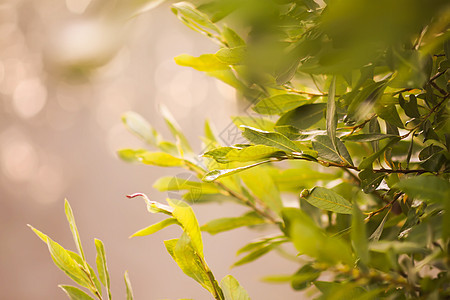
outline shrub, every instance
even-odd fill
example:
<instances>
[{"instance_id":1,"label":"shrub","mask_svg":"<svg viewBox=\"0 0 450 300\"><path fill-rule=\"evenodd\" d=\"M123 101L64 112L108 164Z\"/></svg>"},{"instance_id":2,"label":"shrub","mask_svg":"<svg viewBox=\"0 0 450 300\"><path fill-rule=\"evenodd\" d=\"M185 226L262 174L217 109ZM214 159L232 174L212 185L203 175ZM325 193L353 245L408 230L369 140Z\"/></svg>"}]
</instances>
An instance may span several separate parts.
<instances>
[{"instance_id":1,"label":"shrub","mask_svg":"<svg viewBox=\"0 0 450 300\"><path fill-rule=\"evenodd\" d=\"M136 112L124 113L123 120L128 129L155 149L122 149L117 154L128 162L167 167L185 168L191 175L160 178L153 186L160 191L183 191L183 200L167 199L168 205L152 201L144 194L129 195L145 199L149 212L167 214L167 219L136 232L133 236L146 236L173 224L184 229L180 238L164 241L167 250L183 272L208 290L215 299L249 299L247 293L232 276L227 276L218 284L204 257L201 231L214 234L244 226L253 227L270 226L279 228L278 236L265 236L242 247L238 252L241 256L234 266L246 264L288 243L293 244L298 254L308 258L293 275L266 277L266 281L289 282L294 290L315 289L319 299L443 299L449 297L450 196L449 165L450 136L448 119L450 40L449 23L450 7L447 1L371 1L351 0L316 2L312 0L267 0L227 1L213 0L193 4L185 2L173 4L172 10L183 23L217 42L221 48L215 53L195 57L185 54L174 58L179 65L194 68L218 79L235 88L240 101L249 105L242 116L233 118L234 125L218 136L207 121L203 141L205 150L199 158L168 111L161 111L176 142L165 139ZM66 212L79 254L64 249L38 230L32 229L48 246L55 264L78 284L100 299L110 299L109 281L103 244L96 239L98 277L86 261L70 207L66 201ZM189 204L202 203L212 201L230 201L248 208L248 213L230 218L219 218L200 226ZM93 299L77 287L61 286L72 299ZM286 203L288 194L298 195L296 203ZM126 279L130 300L132 294Z\"/></svg>"}]
</instances>

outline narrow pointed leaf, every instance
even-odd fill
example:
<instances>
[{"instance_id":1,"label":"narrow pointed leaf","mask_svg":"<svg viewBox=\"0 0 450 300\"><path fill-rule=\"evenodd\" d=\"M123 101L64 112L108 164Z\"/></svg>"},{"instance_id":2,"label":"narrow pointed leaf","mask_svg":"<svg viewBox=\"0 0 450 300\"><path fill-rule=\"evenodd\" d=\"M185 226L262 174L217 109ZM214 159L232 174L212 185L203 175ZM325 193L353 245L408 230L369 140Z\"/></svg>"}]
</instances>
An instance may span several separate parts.
<instances>
[{"instance_id":1,"label":"narrow pointed leaf","mask_svg":"<svg viewBox=\"0 0 450 300\"><path fill-rule=\"evenodd\" d=\"M213 235L222 232L245 226L253 226L262 224L266 221L254 212L250 212L238 217L222 218L213 220L201 226L201 230L209 233Z\"/></svg>"},{"instance_id":2,"label":"narrow pointed leaf","mask_svg":"<svg viewBox=\"0 0 450 300\"><path fill-rule=\"evenodd\" d=\"M124 279L126 287L126 292L127 298L125 299L129 300L133 300L133 292L131 284L129 277L128 271L126 271L124 275Z\"/></svg>"},{"instance_id":3,"label":"narrow pointed leaf","mask_svg":"<svg viewBox=\"0 0 450 300\"><path fill-rule=\"evenodd\" d=\"M374 232L373 232L369 238L370 241L374 242L378 242L380 238L384 228L384 223L385 225L388 216L390 212L390 209L383 218L381 222Z\"/></svg>"},{"instance_id":4,"label":"narrow pointed leaf","mask_svg":"<svg viewBox=\"0 0 450 300\"><path fill-rule=\"evenodd\" d=\"M82 290L76 287L67 285L59 285L59 286L67 295L71 300L95 300L85 292Z\"/></svg>"},{"instance_id":5,"label":"narrow pointed leaf","mask_svg":"<svg viewBox=\"0 0 450 300\"><path fill-rule=\"evenodd\" d=\"M278 148L273 147L264 145L253 145L255 146L244 147L246 148L227 147L223 147L214 149L203 154L204 157L209 157L215 159L218 163L241 162L256 161L267 158L272 157L280 157L286 154Z\"/></svg>"},{"instance_id":6,"label":"narrow pointed leaf","mask_svg":"<svg viewBox=\"0 0 450 300\"><path fill-rule=\"evenodd\" d=\"M262 99L253 107L253 110L261 114L269 115L282 114L286 112L301 106L310 102L305 96L296 94L281 94Z\"/></svg>"},{"instance_id":7,"label":"narrow pointed leaf","mask_svg":"<svg viewBox=\"0 0 450 300\"><path fill-rule=\"evenodd\" d=\"M182 150L186 153L191 153L193 152L191 147L187 139L183 133L182 134L181 128L178 124L175 119L170 112L164 105L160 105L160 111L166 122L172 134L180 143Z\"/></svg>"},{"instance_id":8,"label":"narrow pointed leaf","mask_svg":"<svg viewBox=\"0 0 450 300\"><path fill-rule=\"evenodd\" d=\"M247 292L232 275L226 275L222 280L220 284L220 286L224 294L225 300L250 300L250 298Z\"/></svg>"},{"instance_id":9,"label":"narrow pointed leaf","mask_svg":"<svg viewBox=\"0 0 450 300\"><path fill-rule=\"evenodd\" d=\"M267 168L262 167L258 169L253 169L247 170L239 174L239 176L251 192L267 206L271 210L277 214L279 214L283 206L279 191L273 180L269 174Z\"/></svg>"},{"instance_id":10,"label":"narrow pointed leaf","mask_svg":"<svg viewBox=\"0 0 450 300\"><path fill-rule=\"evenodd\" d=\"M162 177L157 180L153 185L154 188L160 191L177 191L186 190L194 192L201 194L212 194L220 192L215 185L207 183L189 180L184 178L167 176L168 177Z\"/></svg>"},{"instance_id":11,"label":"narrow pointed leaf","mask_svg":"<svg viewBox=\"0 0 450 300\"><path fill-rule=\"evenodd\" d=\"M84 262L85 260L84 252L83 250L80 238L77 227L75 221L72 209L66 198L65 201L65 212L73 237L78 251Z\"/></svg>"},{"instance_id":12,"label":"narrow pointed leaf","mask_svg":"<svg viewBox=\"0 0 450 300\"><path fill-rule=\"evenodd\" d=\"M369 142L381 140L383 139L395 137L395 135L389 134L373 133L369 133L371 134L360 134L354 135L342 136L341 139L345 141L360 142Z\"/></svg>"},{"instance_id":13,"label":"narrow pointed leaf","mask_svg":"<svg viewBox=\"0 0 450 300\"><path fill-rule=\"evenodd\" d=\"M277 126L286 125L291 125L301 130L304 130L309 128L321 120L324 116L324 110L326 107L326 103L316 103L312 104L306 104L291 110L282 115L276 124Z\"/></svg>"},{"instance_id":14,"label":"narrow pointed leaf","mask_svg":"<svg viewBox=\"0 0 450 300\"><path fill-rule=\"evenodd\" d=\"M434 176L421 175L421 176L414 177L403 180L394 186L404 191L408 196L431 202L444 202L450 200L450 184L448 180Z\"/></svg>"},{"instance_id":15,"label":"narrow pointed leaf","mask_svg":"<svg viewBox=\"0 0 450 300\"><path fill-rule=\"evenodd\" d=\"M312 144L313 148L318 152L319 157L320 157L333 162L348 164L353 165L353 162L347 149L343 143L337 137L335 141L338 148L339 152L335 150L332 142L328 136L323 135L319 135L314 137Z\"/></svg>"},{"instance_id":16,"label":"narrow pointed leaf","mask_svg":"<svg viewBox=\"0 0 450 300\"><path fill-rule=\"evenodd\" d=\"M322 187L316 187L305 197L301 197L312 205L325 210L343 214L352 214L352 204L347 200L332 190L327 189Z\"/></svg>"},{"instance_id":17,"label":"narrow pointed leaf","mask_svg":"<svg viewBox=\"0 0 450 300\"><path fill-rule=\"evenodd\" d=\"M95 239L95 245L97 254L96 259L96 264L99 277L100 280L105 287L108 295L108 299L111 299L110 284L110 278L107 266L105 250L103 242L101 240Z\"/></svg>"},{"instance_id":18,"label":"narrow pointed leaf","mask_svg":"<svg viewBox=\"0 0 450 300\"><path fill-rule=\"evenodd\" d=\"M199 225L195 215L191 207L184 202L178 200L172 199L167 199L168 203L173 209L172 216L183 226L184 230L189 237L193 248L200 257L203 257L203 245L201 233Z\"/></svg>"},{"instance_id":19,"label":"narrow pointed leaf","mask_svg":"<svg viewBox=\"0 0 450 300\"><path fill-rule=\"evenodd\" d=\"M143 164L154 165L164 167L177 167L184 166L186 162L182 159L177 158L167 153L161 152L147 152L143 153L137 154L137 158L138 158L140 162L145 163Z\"/></svg>"},{"instance_id":20,"label":"narrow pointed leaf","mask_svg":"<svg viewBox=\"0 0 450 300\"><path fill-rule=\"evenodd\" d=\"M351 237L352 245L357 257L366 265L369 261L368 241L367 240L366 228L363 215L356 203L354 203L353 206L352 222Z\"/></svg>"},{"instance_id":21,"label":"narrow pointed leaf","mask_svg":"<svg viewBox=\"0 0 450 300\"><path fill-rule=\"evenodd\" d=\"M122 114L122 122L124 123L128 130L150 145L157 146L161 138L154 128L140 115L135 112L130 111Z\"/></svg>"},{"instance_id":22,"label":"narrow pointed leaf","mask_svg":"<svg viewBox=\"0 0 450 300\"><path fill-rule=\"evenodd\" d=\"M358 175L361 180L361 188L362 186L364 192L366 193L370 193L376 190L376 189L380 184L386 175L386 173L377 172L377 173L374 172L370 169L366 169L362 171L358 174Z\"/></svg>"},{"instance_id":23,"label":"narrow pointed leaf","mask_svg":"<svg viewBox=\"0 0 450 300\"><path fill-rule=\"evenodd\" d=\"M319 228L307 214L301 210L296 208L284 208L282 212L285 225L284 231L290 238L300 254L304 254L323 262L330 264L335 264L341 262L346 264L353 265L354 260L353 260L350 247L345 241L340 238L328 236L323 229ZM333 248L333 252L329 250Z\"/></svg>"},{"instance_id":24,"label":"narrow pointed leaf","mask_svg":"<svg viewBox=\"0 0 450 300\"><path fill-rule=\"evenodd\" d=\"M243 125L240 127L244 129L243 135L246 139L255 144L260 144L277 148L285 151L292 152L301 152L301 149L294 143L286 137L281 134L277 132L270 132L261 130Z\"/></svg>"},{"instance_id":25,"label":"narrow pointed leaf","mask_svg":"<svg viewBox=\"0 0 450 300\"><path fill-rule=\"evenodd\" d=\"M363 160L360 164L359 167L359 169L363 169L372 168L372 165L375 160L389 147L390 147L396 143L400 140L400 137L397 137L393 138L383 147L376 152L371 155Z\"/></svg>"},{"instance_id":26,"label":"narrow pointed leaf","mask_svg":"<svg viewBox=\"0 0 450 300\"><path fill-rule=\"evenodd\" d=\"M150 235L159 231L171 225L175 224L179 224L179 222L174 218L167 218L169 219L162 220L162 221L149 226L136 232L129 237L133 237L140 236L145 236Z\"/></svg>"},{"instance_id":27,"label":"narrow pointed leaf","mask_svg":"<svg viewBox=\"0 0 450 300\"><path fill-rule=\"evenodd\" d=\"M326 124L327 134L331 141L334 149L339 155L339 148L337 147L336 138L337 117L336 108L335 96L336 84L336 77L334 76L330 85L329 90L327 103L326 120Z\"/></svg>"},{"instance_id":28,"label":"narrow pointed leaf","mask_svg":"<svg viewBox=\"0 0 450 300\"><path fill-rule=\"evenodd\" d=\"M246 54L246 47L244 46L239 46L241 47L227 48L221 48L220 50L215 53L215 57L220 61L228 65L233 65L242 63L244 61Z\"/></svg>"},{"instance_id":29,"label":"narrow pointed leaf","mask_svg":"<svg viewBox=\"0 0 450 300\"><path fill-rule=\"evenodd\" d=\"M272 162L269 160L265 160L267 161L264 161L249 165L232 169L223 169L213 170L207 173L202 179L203 181L207 182L211 182L222 177L231 175L237 173L238 173L247 169L255 167L265 163Z\"/></svg>"}]
</instances>

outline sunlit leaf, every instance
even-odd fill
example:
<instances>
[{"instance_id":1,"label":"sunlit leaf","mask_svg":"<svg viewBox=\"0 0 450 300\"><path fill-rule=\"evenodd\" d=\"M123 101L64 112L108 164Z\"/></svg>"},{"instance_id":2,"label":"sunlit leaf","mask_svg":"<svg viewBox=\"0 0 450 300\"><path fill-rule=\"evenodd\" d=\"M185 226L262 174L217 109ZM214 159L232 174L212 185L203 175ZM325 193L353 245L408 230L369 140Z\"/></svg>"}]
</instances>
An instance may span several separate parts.
<instances>
[{"instance_id":1,"label":"sunlit leaf","mask_svg":"<svg viewBox=\"0 0 450 300\"><path fill-rule=\"evenodd\" d=\"M301 254L305 254L326 263L335 264L341 262L351 265L354 263L349 245L339 238L329 236L320 228L312 220L305 212L295 208L284 208L282 211L285 224L285 232L290 237L296 248ZM333 249L333 251L329 251L329 249Z\"/></svg>"},{"instance_id":2,"label":"sunlit leaf","mask_svg":"<svg viewBox=\"0 0 450 300\"><path fill-rule=\"evenodd\" d=\"M85 292L80 289L79 288L67 285L59 285L59 286L67 295L71 300L95 300Z\"/></svg>"},{"instance_id":3,"label":"sunlit leaf","mask_svg":"<svg viewBox=\"0 0 450 300\"><path fill-rule=\"evenodd\" d=\"M223 147L214 149L203 154L204 157L209 157L214 159L220 163L226 163L238 161L239 162L257 161L263 159L271 157L278 157L286 154L278 148L273 147L264 145L253 145L255 146L244 147L246 148L228 147Z\"/></svg>"},{"instance_id":4,"label":"sunlit leaf","mask_svg":"<svg viewBox=\"0 0 450 300\"><path fill-rule=\"evenodd\" d=\"M253 226L262 224L266 221L254 212L250 212L238 217L221 218L213 220L201 226L201 230L207 232L211 234L215 234L226 231L245 226Z\"/></svg>"},{"instance_id":5,"label":"sunlit leaf","mask_svg":"<svg viewBox=\"0 0 450 300\"><path fill-rule=\"evenodd\" d=\"M246 47L240 46L242 47L226 48L221 48L217 53L216 51L215 56L219 61L228 65L232 65L242 63L245 58L246 52Z\"/></svg>"},{"instance_id":6,"label":"sunlit leaf","mask_svg":"<svg viewBox=\"0 0 450 300\"><path fill-rule=\"evenodd\" d=\"M127 129L147 143L154 146L157 146L161 138L157 132L142 116L135 112L130 111L122 114L122 122L126 125Z\"/></svg>"},{"instance_id":7,"label":"sunlit leaf","mask_svg":"<svg viewBox=\"0 0 450 300\"><path fill-rule=\"evenodd\" d=\"M316 187L305 197L301 197L312 205L325 210L343 214L352 214L352 204L347 200L332 190L327 189L323 187Z\"/></svg>"},{"instance_id":8,"label":"sunlit leaf","mask_svg":"<svg viewBox=\"0 0 450 300\"><path fill-rule=\"evenodd\" d=\"M183 227L185 231L189 237L192 244L193 248L200 257L203 257L203 245L201 233L199 225L194 213L191 207L184 202L178 200L172 199L167 199L168 203L173 209L172 215Z\"/></svg>"},{"instance_id":9,"label":"sunlit leaf","mask_svg":"<svg viewBox=\"0 0 450 300\"><path fill-rule=\"evenodd\" d=\"M124 275L124 279L126 287L126 290L127 300L133 300L134 296L133 297L133 292L131 284L129 277L128 271L126 271Z\"/></svg>"},{"instance_id":10,"label":"sunlit leaf","mask_svg":"<svg viewBox=\"0 0 450 300\"><path fill-rule=\"evenodd\" d=\"M296 94L281 94L279 95L275 95L261 100L252 108L257 112L261 114L273 115L276 114L281 114L310 102L305 96Z\"/></svg>"},{"instance_id":11,"label":"sunlit leaf","mask_svg":"<svg viewBox=\"0 0 450 300\"><path fill-rule=\"evenodd\" d=\"M239 174L240 177L251 192L259 199L269 208L276 213L279 214L283 205L281 199L280 194L277 187L268 173L265 168L262 167L257 169L250 169L243 172Z\"/></svg>"},{"instance_id":12,"label":"sunlit leaf","mask_svg":"<svg viewBox=\"0 0 450 300\"><path fill-rule=\"evenodd\" d=\"M230 169L223 169L213 170L207 173L202 179L203 181L207 182L211 182L222 177L227 176L238 173L243 171L260 165L266 163L270 162L270 160L265 160L267 161L263 161L249 165L241 167Z\"/></svg>"},{"instance_id":13,"label":"sunlit leaf","mask_svg":"<svg viewBox=\"0 0 450 300\"><path fill-rule=\"evenodd\" d=\"M110 284L110 278L107 266L106 257L104 246L103 242L101 240L95 239L95 245L97 254L96 259L96 264L98 273L100 280L102 283L106 288L108 296L108 299L111 299Z\"/></svg>"},{"instance_id":14,"label":"sunlit leaf","mask_svg":"<svg viewBox=\"0 0 450 300\"><path fill-rule=\"evenodd\" d=\"M301 152L301 149L297 145L287 138L281 134L276 132L269 132L246 126L240 126L244 129L243 136L251 142L255 144L260 144L277 148L285 151L292 152Z\"/></svg>"},{"instance_id":15,"label":"sunlit leaf","mask_svg":"<svg viewBox=\"0 0 450 300\"><path fill-rule=\"evenodd\" d=\"M179 222L174 218L168 218L147 227L136 232L129 237L133 237L140 236L145 236L150 235L159 231L171 225L175 224L179 224Z\"/></svg>"},{"instance_id":16,"label":"sunlit leaf","mask_svg":"<svg viewBox=\"0 0 450 300\"><path fill-rule=\"evenodd\" d=\"M224 294L225 300L250 300L250 297L249 297L247 292L232 275L226 275L222 280L220 284L220 288L221 287Z\"/></svg>"}]
</instances>

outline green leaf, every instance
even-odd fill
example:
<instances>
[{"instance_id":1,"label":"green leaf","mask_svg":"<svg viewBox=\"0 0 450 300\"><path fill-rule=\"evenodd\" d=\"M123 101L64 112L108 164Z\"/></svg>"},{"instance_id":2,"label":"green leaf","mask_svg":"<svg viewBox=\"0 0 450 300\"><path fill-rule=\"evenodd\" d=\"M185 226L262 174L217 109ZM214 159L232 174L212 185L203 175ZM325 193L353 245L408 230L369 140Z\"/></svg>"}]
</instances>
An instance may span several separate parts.
<instances>
[{"instance_id":1,"label":"green leaf","mask_svg":"<svg viewBox=\"0 0 450 300\"><path fill-rule=\"evenodd\" d=\"M224 294L225 300L250 300L250 298L247 292L232 275L226 275L222 280L220 284L220 286Z\"/></svg>"},{"instance_id":2,"label":"green leaf","mask_svg":"<svg viewBox=\"0 0 450 300\"><path fill-rule=\"evenodd\" d=\"M314 187L307 197L301 197L314 206L325 210L343 214L352 214L352 204L347 200L332 190L327 189L323 187Z\"/></svg>"},{"instance_id":3,"label":"green leaf","mask_svg":"<svg viewBox=\"0 0 450 300\"><path fill-rule=\"evenodd\" d=\"M90 276L91 281L91 284L93 281L94 285L93 287L92 285L92 290L90 287L91 292L95 293L95 289L97 290L100 295L102 292L101 284L97 277L95 272L93 268L83 260L79 254L75 252L68 250L66 250L71 257L75 260L75 262L84 267L83 271L87 269L89 270L89 274L86 275Z\"/></svg>"},{"instance_id":4,"label":"green leaf","mask_svg":"<svg viewBox=\"0 0 450 300\"><path fill-rule=\"evenodd\" d=\"M333 146L333 148L339 155L339 148L338 148L336 140L337 140L336 135L337 120L336 105L335 95L336 85L336 76L334 76L330 85L327 103L326 118L326 124L327 134L331 141Z\"/></svg>"},{"instance_id":5,"label":"green leaf","mask_svg":"<svg viewBox=\"0 0 450 300\"><path fill-rule=\"evenodd\" d=\"M439 202L448 201L450 198L450 184L448 180L434 176L422 175L402 180L394 186L403 191L408 195L412 197L431 202Z\"/></svg>"},{"instance_id":6,"label":"green leaf","mask_svg":"<svg viewBox=\"0 0 450 300\"><path fill-rule=\"evenodd\" d=\"M323 158L330 161L352 165L354 164L347 149L343 143L336 137L336 142L339 152L336 151L329 137L324 135L318 135L314 137L312 144L313 148L318 152L319 157Z\"/></svg>"},{"instance_id":7,"label":"green leaf","mask_svg":"<svg viewBox=\"0 0 450 300\"><path fill-rule=\"evenodd\" d=\"M220 33L219 28L211 21L207 15L201 12L194 7L191 3L185 2L180 2L172 5L172 10L182 22L192 29L198 31L211 34L212 33Z\"/></svg>"},{"instance_id":8,"label":"green leaf","mask_svg":"<svg viewBox=\"0 0 450 300\"><path fill-rule=\"evenodd\" d=\"M198 254L194 249L187 234L184 232L180 239L176 239L165 241L166 248L182 271L187 275L195 280L199 283L206 289L212 293L213 293L214 289L203 266L203 264Z\"/></svg>"},{"instance_id":9,"label":"green leaf","mask_svg":"<svg viewBox=\"0 0 450 300\"><path fill-rule=\"evenodd\" d=\"M139 151L136 155L137 159L144 164L153 165L164 167L180 167L185 165L185 161L182 159L177 158L167 153L161 152L148 152L148 151L144 153L140 152Z\"/></svg>"},{"instance_id":10,"label":"green leaf","mask_svg":"<svg viewBox=\"0 0 450 300\"><path fill-rule=\"evenodd\" d=\"M84 253L81 242L77 227L75 221L75 220L72 209L66 198L65 200L65 212L73 237L75 243L78 251L83 260L83 262L85 262L85 258Z\"/></svg>"},{"instance_id":11,"label":"green leaf","mask_svg":"<svg viewBox=\"0 0 450 300\"><path fill-rule=\"evenodd\" d=\"M94 300L94 298L93 298L87 294L87 293L76 287L67 285L59 285L59 286L67 295L71 300Z\"/></svg>"},{"instance_id":12,"label":"green leaf","mask_svg":"<svg viewBox=\"0 0 450 300\"><path fill-rule=\"evenodd\" d=\"M128 271L125 271L124 278L125 283L126 287L126 290L127 300L133 300L134 296L133 297L133 292L131 284L129 277Z\"/></svg>"},{"instance_id":13,"label":"green leaf","mask_svg":"<svg viewBox=\"0 0 450 300\"><path fill-rule=\"evenodd\" d=\"M363 264L367 265L369 261L368 240L367 242L366 226L364 221L364 217L357 204L355 202L353 206L351 237L352 245L356 255L361 261Z\"/></svg>"},{"instance_id":14,"label":"green leaf","mask_svg":"<svg viewBox=\"0 0 450 300\"><path fill-rule=\"evenodd\" d=\"M222 218L216 219L209 222L201 226L201 230L213 235L222 232L245 226L253 226L263 224L265 223L265 220L256 213L252 211L238 217Z\"/></svg>"},{"instance_id":15,"label":"green leaf","mask_svg":"<svg viewBox=\"0 0 450 300\"><path fill-rule=\"evenodd\" d=\"M313 283L323 294L320 299L325 300L337 300L360 299L370 299L374 298L379 292L377 290L375 295L370 295L370 297L366 298L367 292L362 288L356 284L351 282L350 283L332 282L317 281Z\"/></svg>"},{"instance_id":16,"label":"green leaf","mask_svg":"<svg viewBox=\"0 0 450 300\"><path fill-rule=\"evenodd\" d=\"M375 106L375 110L378 116L382 119L399 128L404 128L403 122L402 121L396 109L395 105L389 105L385 106L379 105L381 106Z\"/></svg>"},{"instance_id":17,"label":"green leaf","mask_svg":"<svg viewBox=\"0 0 450 300\"><path fill-rule=\"evenodd\" d=\"M277 126L286 125L291 125L301 130L308 129L319 121L323 118L323 112L326 106L326 103L316 103L314 104L306 104L289 111L281 116L279 120L278 120L276 124Z\"/></svg>"},{"instance_id":18,"label":"green leaf","mask_svg":"<svg viewBox=\"0 0 450 300\"><path fill-rule=\"evenodd\" d=\"M90 288L91 286L89 278L83 270L83 266L77 263L71 256L68 251L58 244L49 238L47 238L47 243L49 251L54 262L56 266L66 273L70 278L83 287Z\"/></svg>"},{"instance_id":19,"label":"green leaf","mask_svg":"<svg viewBox=\"0 0 450 300\"><path fill-rule=\"evenodd\" d=\"M204 175L205 176L201 179L206 182L211 182L222 177L227 176L244 171L245 170L258 166L265 163L271 162L270 160L266 160L266 161L257 162L257 163L241 167L230 169L223 169L213 170Z\"/></svg>"},{"instance_id":20,"label":"green leaf","mask_svg":"<svg viewBox=\"0 0 450 300\"><path fill-rule=\"evenodd\" d=\"M217 71L222 70L229 70L230 67L225 63L221 61L213 54L204 54L197 57L185 54L175 57L175 61L178 65L193 68L198 71L209 72Z\"/></svg>"},{"instance_id":21,"label":"green leaf","mask_svg":"<svg viewBox=\"0 0 450 300\"><path fill-rule=\"evenodd\" d=\"M393 138L383 147L376 152L371 155L363 160L360 164L359 167L359 169L363 169L372 168L372 165L375 160L389 147L390 147L396 143L401 139L400 137L397 137Z\"/></svg>"},{"instance_id":22,"label":"green leaf","mask_svg":"<svg viewBox=\"0 0 450 300\"><path fill-rule=\"evenodd\" d=\"M214 149L203 154L204 157L209 157L215 160L220 163L239 162L257 161L262 159L266 159L270 157L280 157L286 154L278 148L273 147L264 145L253 145L255 146L244 147L246 148L228 147L223 147Z\"/></svg>"},{"instance_id":23,"label":"green leaf","mask_svg":"<svg viewBox=\"0 0 450 300\"><path fill-rule=\"evenodd\" d=\"M354 135L342 136L341 139L345 141L360 142L369 142L376 141L388 138L396 137L396 135L391 134L371 133L369 134L360 134Z\"/></svg>"},{"instance_id":24,"label":"green leaf","mask_svg":"<svg viewBox=\"0 0 450 300\"><path fill-rule=\"evenodd\" d=\"M280 214L281 209L283 206L279 191L273 180L270 176L266 169L267 168L260 168L247 170L239 174L240 177L245 184L257 198L261 200L269 208L277 214Z\"/></svg>"},{"instance_id":25,"label":"green leaf","mask_svg":"<svg viewBox=\"0 0 450 300\"><path fill-rule=\"evenodd\" d=\"M235 116L237 117L232 117L232 121L235 125L235 126L239 128L244 125L245 126L252 127L260 130L267 131L273 131L274 129L275 124L270 120L266 118L262 117L254 118L256 117L246 116Z\"/></svg>"},{"instance_id":26,"label":"green leaf","mask_svg":"<svg viewBox=\"0 0 450 300\"><path fill-rule=\"evenodd\" d=\"M178 143L180 144L181 148L184 152L184 153L181 153L182 156L186 153L192 153L193 151L188 141L183 133L182 134L181 128L176 121L172 115L169 111L164 105L160 105L160 111L173 136L176 138Z\"/></svg>"},{"instance_id":27,"label":"green leaf","mask_svg":"<svg viewBox=\"0 0 450 300\"><path fill-rule=\"evenodd\" d=\"M240 259L234 263L232 267L239 266L249 263L259 258L267 253L277 246L279 244L281 244L281 242L279 243L265 244L260 247L258 247Z\"/></svg>"},{"instance_id":28,"label":"green leaf","mask_svg":"<svg viewBox=\"0 0 450 300\"><path fill-rule=\"evenodd\" d=\"M178 200L172 199L167 199L170 206L174 208L172 214L175 219L183 226L184 230L189 237L192 244L192 246L198 255L203 258L203 245L201 233L199 225L194 213L192 209L189 205L184 202Z\"/></svg>"},{"instance_id":29,"label":"green leaf","mask_svg":"<svg viewBox=\"0 0 450 300\"><path fill-rule=\"evenodd\" d=\"M230 47L234 47L245 46L245 42L235 31L228 27L224 25L222 27L222 35L223 37Z\"/></svg>"},{"instance_id":30,"label":"green leaf","mask_svg":"<svg viewBox=\"0 0 450 300\"><path fill-rule=\"evenodd\" d=\"M244 61L246 54L247 51L245 46L239 46L241 47L227 48L222 48L218 51L215 53L215 57L221 62L228 65L233 65L242 63Z\"/></svg>"},{"instance_id":31,"label":"green leaf","mask_svg":"<svg viewBox=\"0 0 450 300\"><path fill-rule=\"evenodd\" d=\"M150 235L159 231L169 226L174 224L178 224L180 225L176 218L168 218L147 227L136 232L130 236L130 238L138 236L145 236Z\"/></svg>"},{"instance_id":32,"label":"green leaf","mask_svg":"<svg viewBox=\"0 0 450 300\"><path fill-rule=\"evenodd\" d=\"M119 158L127 162L139 162L141 161L139 157L139 155L147 153L148 151L144 149L122 149L117 151Z\"/></svg>"},{"instance_id":33,"label":"green leaf","mask_svg":"<svg viewBox=\"0 0 450 300\"><path fill-rule=\"evenodd\" d=\"M322 262L329 264L335 264L341 262L349 265L353 265L354 260L353 260L350 248L344 241L339 238L329 236L320 228L313 221L306 213L296 208L283 208L282 212L285 225L285 232L291 239L295 247L301 254L305 254ZM333 248L333 252L329 250Z\"/></svg>"},{"instance_id":34,"label":"green leaf","mask_svg":"<svg viewBox=\"0 0 450 300\"><path fill-rule=\"evenodd\" d=\"M383 218L380 224L379 225L369 238L369 240L374 242L378 242L380 238L384 228L384 223L385 225L388 216L390 212L390 209Z\"/></svg>"},{"instance_id":35,"label":"green leaf","mask_svg":"<svg viewBox=\"0 0 450 300\"><path fill-rule=\"evenodd\" d=\"M286 137L279 133L275 132L270 132L261 130L247 126L242 125L241 128L244 128L243 135L246 139L255 144L260 144L277 148L285 151L292 152L301 152L301 149L294 143Z\"/></svg>"},{"instance_id":36,"label":"green leaf","mask_svg":"<svg viewBox=\"0 0 450 300\"><path fill-rule=\"evenodd\" d=\"M122 121L128 130L150 145L157 146L161 139L161 138L157 132L142 116L135 112L130 111L122 114Z\"/></svg>"},{"instance_id":37,"label":"green leaf","mask_svg":"<svg viewBox=\"0 0 450 300\"><path fill-rule=\"evenodd\" d=\"M305 96L296 94L279 94L281 95L276 95L260 100L253 108L253 110L261 114L271 115L280 114L284 113L293 109L301 106L310 102Z\"/></svg>"},{"instance_id":38,"label":"green leaf","mask_svg":"<svg viewBox=\"0 0 450 300\"><path fill-rule=\"evenodd\" d=\"M197 193L204 194L214 194L220 192L214 184L206 183L188 180L180 177L176 177L166 176L167 177L162 177L157 180L152 186L159 191L177 191L186 190Z\"/></svg>"},{"instance_id":39,"label":"green leaf","mask_svg":"<svg viewBox=\"0 0 450 300\"><path fill-rule=\"evenodd\" d=\"M110 284L110 278L107 266L106 257L104 246L103 242L101 240L95 239L95 245L97 254L96 257L96 264L99 277L99 278L102 283L106 288L108 296L108 299L111 299Z\"/></svg>"},{"instance_id":40,"label":"green leaf","mask_svg":"<svg viewBox=\"0 0 450 300\"><path fill-rule=\"evenodd\" d=\"M375 191L376 189L380 184L386 175L386 173L376 172L374 172L370 169L366 169L362 171L358 174L358 175L361 180L361 186L366 194Z\"/></svg>"},{"instance_id":41,"label":"green leaf","mask_svg":"<svg viewBox=\"0 0 450 300\"><path fill-rule=\"evenodd\" d=\"M444 150L444 149L438 146L432 145L431 145L422 149L419 154L419 160L423 161L426 160L431 157L431 156Z\"/></svg>"}]
</instances>

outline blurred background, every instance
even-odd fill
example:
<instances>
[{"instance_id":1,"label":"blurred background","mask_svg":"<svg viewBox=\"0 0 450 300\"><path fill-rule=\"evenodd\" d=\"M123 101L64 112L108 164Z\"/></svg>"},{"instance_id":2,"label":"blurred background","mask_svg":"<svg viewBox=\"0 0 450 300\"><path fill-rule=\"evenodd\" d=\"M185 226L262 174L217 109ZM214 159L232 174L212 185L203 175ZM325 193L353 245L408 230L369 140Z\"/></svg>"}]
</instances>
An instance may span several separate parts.
<instances>
[{"instance_id":1,"label":"blurred background","mask_svg":"<svg viewBox=\"0 0 450 300\"><path fill-rule=\"evenodd\" d=\"M172 112L196 151L200 154L204 120L209 117L218 133L226 131L231 122L230 117L239 113L233 89L199 72L175 65L172 57L184 53L195 55L214 52L219 48L206 38L184 26L170 11L170 3L165 3L131 20L127 17L142 8L136 6L140 1L121 1L123 7L116 1L67 0L53 1L2 0L0 4L0 164L0 294L2 299L67 299L57 284L73 284L53 263L46 247L26 225L31 224L70 250L75 248L64 213L64 198L68 198L73 208L88 260L94 264L95 258L94 236L105 243L114 299L125 299L123 272L128 269L136 299L171 299L183 298L210 299L209 294L178 268L164 248L163 240L178 237L181 232L175 228L168 228L150 237L127 239L132 233L160 220L160 216L148 214L142 199L128 200L125 195L137 192L147 193L152 200L163 201L167 195L152 188L153 182L160 176L182 174L182 170L127 164L118 159L116 153L117 149L144 147L135 137L126 131L120 119L122 113L131 110L141 113L161 134L170 137L157 106L162 103ZM206 259L218 280L228 274L234 275L248 291L252 299L301 299L286 285L263 284L260 277L273 274L292 274L297 266L271 253L253 263L232 269L228 268L236 261L235 251L252 239L269 232L254 232L244 228L213 236L204 233ZM219 216L235 216L243 212L242 208L230 204L194 205L200 224Z\"/></svg>"}]
</instances>

